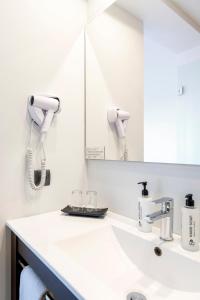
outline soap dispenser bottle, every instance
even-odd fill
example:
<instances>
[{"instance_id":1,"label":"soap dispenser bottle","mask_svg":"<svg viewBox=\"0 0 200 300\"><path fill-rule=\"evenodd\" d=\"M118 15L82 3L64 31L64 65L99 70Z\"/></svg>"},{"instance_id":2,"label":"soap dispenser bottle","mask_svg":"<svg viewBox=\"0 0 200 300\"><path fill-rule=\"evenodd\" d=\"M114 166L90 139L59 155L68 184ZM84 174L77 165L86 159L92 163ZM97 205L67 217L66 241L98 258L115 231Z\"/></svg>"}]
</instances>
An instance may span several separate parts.
<instances>
[{"instance_id":1,"label":"soap dispenser bottle","mask_svg":"<svg viewBox=\"0 0 200 300\"><path fill-rule=\"evenodd\" d=\"M152 230L152 225L148 223L145 219L145 217L153 212L154 205L150 196L149 198L149 193L146 187L147 186L147 182L141 182L137 183L143 185L142 194L142 196L138 198L138 229L143 232L151 232Z\"/></svg>"},{"instance_id":2,"label":"soap dispenser bottle","mask_svg":"<svg viewBox=\"0 0 200 300\"><path fill-rule=\"evenodd\" d=\"M181 242L183 249L190 251L198 251L199 249L199 238L200 230L199 213L199 209L195 207L195 203L193 199L193 194L189 194L185 196L186 200L185 205L182 209L182 238Z\"/></svg>"}]
</instances>

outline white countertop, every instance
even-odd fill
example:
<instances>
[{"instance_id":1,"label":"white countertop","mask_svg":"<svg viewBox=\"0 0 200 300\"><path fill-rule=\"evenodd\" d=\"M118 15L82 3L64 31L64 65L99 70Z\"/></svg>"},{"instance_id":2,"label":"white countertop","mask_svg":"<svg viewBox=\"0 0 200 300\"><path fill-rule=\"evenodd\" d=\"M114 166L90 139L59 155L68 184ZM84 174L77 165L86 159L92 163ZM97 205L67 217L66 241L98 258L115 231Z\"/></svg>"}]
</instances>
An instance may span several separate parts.
<instances>
[{"instance_id":1,"label":"white countertop","mask_svg":"<svg viewBox=\"0 0 200 300\"><path fill-rule=\"evenodd\" d=\"M143 239L154 242L154 244L160 243L159 239L155 239L159 234L158 229L154 229L154 233L143 234L137 230L135 221L109 212L105 218L106 219L100 219L86 218L67 216L58 211L49 213L8 221L7 225L38 258L53 272L68 289L72 291L78 299L97 300L120 300L124 299L116 293L95 276L91 276L91 273L71 259L67 252L63 253L58 245L67 239L80 236L105 227L109 225L116 226L142 238ZM167 248L199 263L200 261L200 256L199 252L191 253L183 250L180 246L179 237L175 236L174 242L166 243L161 247ZM198 298L189 298L192 300Z\"/></svg>"},{"instance_id":2,"label":"white countertop","mask_svg":"<svg viewBox=\"0 0 200 300\"><path fill-rule=\"evenodd\" d=\"M68 216L58 211L44 214L7 221L7 225L30 250L56 275L59 279L78 299L97 300L107 299L110 300L114 296L111 290L109 295L109 289L104 287L101 282L93 278L92 283L90 275L84 270L77 270L77 265L69 259L62 255L61 251L55 246L57 242L84 233L88 232L97 228L103 227L110 223L111 219L115 216L116 219L127 219L109 212L104 219L87 218ZM126 221L136 223L133 221L128 219ZM101 294L97 295L97 291L101 291ZM106 298L102 298L102 294L104 294Z\"/></svg>"}]
</instances>

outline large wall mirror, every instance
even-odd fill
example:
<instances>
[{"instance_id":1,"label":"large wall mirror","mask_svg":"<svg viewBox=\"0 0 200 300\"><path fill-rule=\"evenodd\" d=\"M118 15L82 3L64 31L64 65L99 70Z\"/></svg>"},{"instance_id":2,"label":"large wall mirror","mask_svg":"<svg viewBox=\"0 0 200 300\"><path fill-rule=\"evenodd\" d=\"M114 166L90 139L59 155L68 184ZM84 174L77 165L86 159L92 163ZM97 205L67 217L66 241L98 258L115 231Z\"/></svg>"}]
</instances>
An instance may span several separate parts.
<instances>
[{"instance_id":1,"label":"large wall mirror","mask_svg":"<svg viewBox=\"0 0 200 300\"><path fill-rule=\"evenodd\" d=\"M108 7L96 14L88 23L86 30L86 159L96 159L134 161L193 164L200 164L200 7L199 0L119 0L110 2Z\"/></svg>"}]
</instances>

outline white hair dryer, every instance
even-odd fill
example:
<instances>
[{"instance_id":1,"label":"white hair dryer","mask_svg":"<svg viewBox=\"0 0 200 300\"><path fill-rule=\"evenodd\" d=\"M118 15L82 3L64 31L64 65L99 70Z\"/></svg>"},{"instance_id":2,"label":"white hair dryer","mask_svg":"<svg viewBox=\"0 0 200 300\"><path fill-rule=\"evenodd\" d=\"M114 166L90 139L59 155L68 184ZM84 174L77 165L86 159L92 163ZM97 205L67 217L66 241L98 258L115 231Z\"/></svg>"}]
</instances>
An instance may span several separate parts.
<instances>
[{"instance_id":1,"label":"white hair dryer","mask_svg":"<svg viewBox=\"0 0 200 300\"><path fill-rule=\"evenodd\" d=\"M118 136L121 138L125 138L126 134L126 129L130 116L129 112L121 110L122 109L116 108L115 107L110 109L109 109L107 113L108 122L111 124L115 124Z\"/></svg>"},{"instance_id":2,"label":"white hair dryer","mask_svg":"<svg viewBox=\"0 0 200 300\"><path fill-rule=\"evenodd\" d=\"M34 122L40 127L41 135L46 134L49 129L55 113L59 112L60 110L60 102L59 98L55 97L47 96L33 95L29 97L28 109L31 117Z\"/></svg>"},{"instance_id":3,"label":"white hair dryer","mask_svg":"<svg viewBox=\"0 0 200 300\"><path fill-rule=\"evenodd\" d=\"M39 127L40 131L40 140L39 145L41 145L43 152L43 157L41 160L41 179L39 185L35 185L34 177L33 160L33 151L31 145L32 125L31 128L30 140L27 152L27 158L28 178L29 182L32 189L36 190L40 190L45 185L46 177L46 157L44 147L44 140L47 133L51 125L53 118L56 113L60 112L60 100L58 97L50 96L35 95L31 95L28 99L28 108L29 114L33 122Z\"/></svg>"}]
</instances>

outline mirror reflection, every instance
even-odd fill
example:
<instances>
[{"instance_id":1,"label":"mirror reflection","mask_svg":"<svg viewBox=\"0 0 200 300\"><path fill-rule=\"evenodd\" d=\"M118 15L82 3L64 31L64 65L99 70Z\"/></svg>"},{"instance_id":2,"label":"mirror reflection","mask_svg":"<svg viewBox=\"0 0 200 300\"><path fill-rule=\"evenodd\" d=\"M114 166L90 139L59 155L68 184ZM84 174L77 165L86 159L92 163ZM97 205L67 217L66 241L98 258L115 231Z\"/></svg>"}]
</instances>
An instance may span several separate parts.
<instances>
[{"instance_id":1,"label":"mirror reflection","mask_svg":"<svg viewBox=\"0 0 200 300\"><path fill-rule=\"evenodd\" d=\"M200 74L200 17L192 3L176 0L133 0L117 0L98 15L88 24L86 34L86 159L97 159L192 164L200 164L200 144L198 139L200 130L200 86L199 82Z\"/></svg>"}]
</instances>

